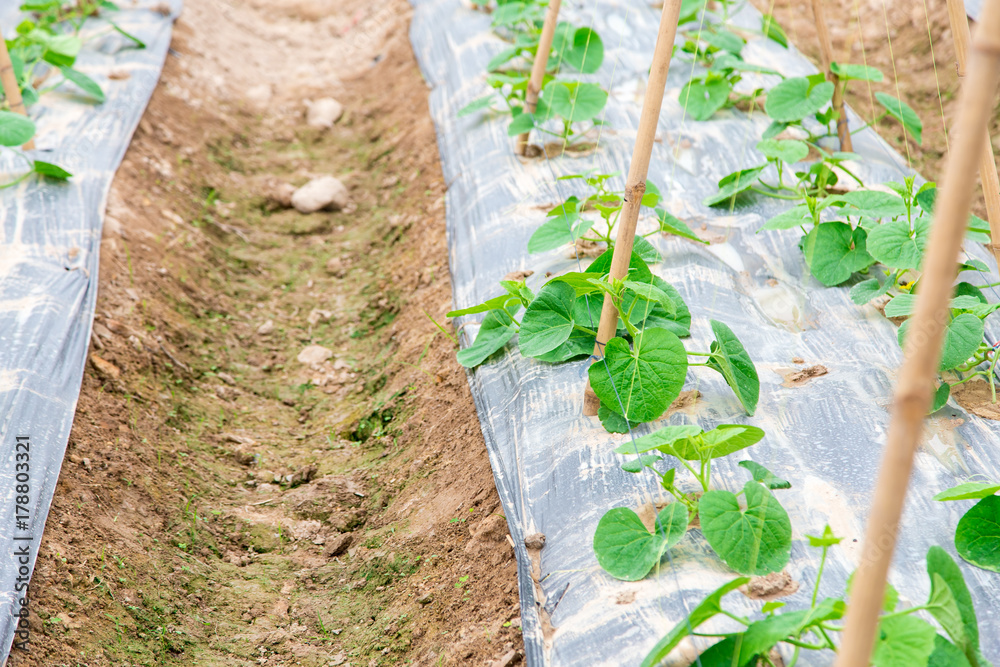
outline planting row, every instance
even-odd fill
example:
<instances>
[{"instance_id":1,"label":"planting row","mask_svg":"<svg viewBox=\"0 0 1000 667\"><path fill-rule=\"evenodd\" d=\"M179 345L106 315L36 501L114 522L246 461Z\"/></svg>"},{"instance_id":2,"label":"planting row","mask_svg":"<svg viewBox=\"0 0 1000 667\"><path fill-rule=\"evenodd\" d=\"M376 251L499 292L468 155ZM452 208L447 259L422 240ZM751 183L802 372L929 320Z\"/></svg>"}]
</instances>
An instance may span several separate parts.
<instances>
[{"instance_id":1,"label":"planting row","mask_svg":"<svg viewBox=\"0 0 1000 667\"><path fill-rule=\"evenodd\" d=\"M712 593L654 647L643 664L659 664L688 634L720 639L700 655L700 664L772 664L772 649L782 644L788 664L795 664L803 650L835 650L846 597L818 599L827 552L842 540L828 526L807 540L821 555L809 607L792 611L779 602L766 603L757 621L726 611L721 599L756 576L782 571L790 560L793 526L777 496L792 485L752 459L738 462L747 478L737 493L712 484L712 464L761 442L765 431L747 424L723 424L707 431L695 425L669 425L638 438L632 431L637 425L659 419L678 397L693 366L720 373L749 417L755 413L761 385L752 357L731 327L711 319L713 339L708 350L689 351L681 340L690 335L691 311L678 291L649 268L662 259L646 237L663 234L706 244L689 226L662 207L660 188L648 181L641 204L652 229L637 238L626 278L610 278L611 260L625 193L613 186L619 174L585 173L562 177L580 184L577 192L551 208L527 243L529 254L595 245L605 251L579 271L552 276L534 293L523 280L501 280L499 295L478 305L449 313L449 318L484 313L475 342L458 353L459 362L470 368L488 361L516 337L520 355L555 365L592 356L603 302L608 298L620 314L615 335L588 370L590 383L601 403L599 419L608 431L630 436L615 451L625 457L624 471L651 476L672 499L648 526L631 507L613 507L598 522L593 542L597 562L612 577L635 582L658 570L665 554L696 528L717 557L740 576ZM936 187L907 176L901 182L865 183L853 167L864 158L835 148L841 112L833 105L835 86L825 75L787 77L742 59L748 31L730 26L728 2L714 3L718 12L698 1L683 3L677 59L695 64L679 98L687 116L701 123L727 107L766 115L771 122L755 146L758 160L722 178L703 206L736 209L756 196L788 201L788 209L762 224L759 233L798 229L805 266L815 279L829 288L851 283L850 297L859 307L880 298L886 318L904 318L898 336L901 344L920 284L919 271L933 211ZM486 83L496 91L467 105L460 113L492 112L501 99L512 136L532 130L574 142L599 125L608 94L596 83L564 80L564 69L595 73L603 60L603 44L593 29L560 24L538 110L533 115L524 109L524 93L542 25L543 3L507 2L491 7L494 30L511 45L489 63ZM973 601L957 564L936 546L926 556L930 595L926 603L899 609L897 595L889 588L874 659L876 665L984 665ZM985 336L985 321L1000 305L989 301L983 286L962 279L955 287L933 411L945 406L952 386L984 377L995 395L996 352ZM938 501L978 501L959 522L954 545L963 559L981 568L1000 572L999 482L970 482L936 495ZM902 101L881 92L874 95L884 110L854 133L887 119L899 123L914 141L921 142L922 123L916 113ZM864 64L832 63L840 88L882 81L882 73ZM697 633L697 626L720 614L742 626L729 634ZM786 36L771 16L763 16L757 35L787 47ZM972 241L988 241L986 222L974 217L969 227ZM971 258L958 267L961 272L990 273L986 264Z\"/></svg>"}]
</instances>

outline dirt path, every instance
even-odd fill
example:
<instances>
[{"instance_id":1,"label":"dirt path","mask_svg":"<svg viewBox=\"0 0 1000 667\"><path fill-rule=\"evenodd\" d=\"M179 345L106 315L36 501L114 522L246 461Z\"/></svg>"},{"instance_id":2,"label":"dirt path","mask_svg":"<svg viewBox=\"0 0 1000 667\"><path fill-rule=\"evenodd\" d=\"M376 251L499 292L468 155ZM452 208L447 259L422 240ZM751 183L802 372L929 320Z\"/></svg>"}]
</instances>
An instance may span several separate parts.
<instances>
[{"instance_id":1,"label":"dirt path","mask_svg":"<svg viewBox=\"0 0 1000 667\"><path fill-rule=\"evenodd\" d=\"M521 647L515 563L464 373L454 360L454 343L435 326L450 306L442 183L426 92L407 39L409 7L403 0L248 2L187 0L163 77L112 189L102 253L97 325L74 428L34 574L31 648L13 653L10 665L276 665L487 664L504 656L511 665ZM327 173L343 180L352 200L346 211L304 215L288 208L282 183L297 185ZM344 116L329 130L308 127L303 117L304 101L331 95L345 104ZM297 359L307 346L320 346L314 363Z\"/></svg>"}]
</instances>

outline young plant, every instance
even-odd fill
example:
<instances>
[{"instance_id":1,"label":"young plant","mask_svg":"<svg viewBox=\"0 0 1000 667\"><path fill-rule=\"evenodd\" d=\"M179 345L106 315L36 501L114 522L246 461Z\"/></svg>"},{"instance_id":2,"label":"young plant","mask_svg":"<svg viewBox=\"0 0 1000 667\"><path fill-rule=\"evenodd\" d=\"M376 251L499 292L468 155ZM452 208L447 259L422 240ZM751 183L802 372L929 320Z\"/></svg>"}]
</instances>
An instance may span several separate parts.
<instances>
[{"instance_id":1,"label":"young plant","mask_svg":"<svg viewBox=\"0 0 1000 667\"><path fill-rule=\"evenodd\" d=\"M1000 488L1000 482L967 482L946 490L934 496L934 500L945 502L950 501L978 500L959 520L955 534L955 545L959 554L964 560L978 567L995 572L1000 572L1000 524L997 519L1000 515L1000 496L996 495Z\"/></svg>"},{"instance_id":2,"label":"young plant","mask_svg":"<svg viewBox=\"0 0 1000 667\"><path fill-rule=\"evenodd\" d=\"M574 194L548 212L545 222L533 233L528 243L528 253L544 252L581 240L603 243L609 250L614 248L614 232L624 205L624 190L611 189L610 180L621 175L617 173L608 174L588 173L563 176L560 180L582 179L591 191L583 200ZM660 233L676 235L706 244L683 222L661 208L656 208L661 199L660 191L651 181L647 181L646 189L641 201L642 207L652 208L656 217L657 228L640 236L644 238Z\"/></svg>"},{"instance_id":3,"label":"young plant","mask_svg":"<svg viewBox=\"0 0 1000 667\"><path fill-rule=\"evenodd\" d=\"M678 396L685 381L688 366L707 366L721 373L749 415L754 411L759 395L759 378L750 357L729 327L719 322L710 321L715 338L709 352L687 352L679 338L689 334L690 312L677 290L650 271L646 262L660 259L650 244L637 236L629 274L625 280L609 280L612 251L606 251L583 272L570 273L552 278L535 295L522 283L501 282L506 293L473 307L448 313L449 317L487 312L475 342L459 354L459 362L470 367L483 362L518 333L520 354L554 364L593 353L603 297L609 294L621 313L618 335L607 343L604 359L590 367L590 381L604 409L602 422L609 428L625 428L624 419L636 424L658 418ZM689 365L688 355L705 359ZM522 307L526 310L520 321L516 318Z\"/></svg>"},{"instance_id":4,"label":"young plant","mask_svg":"<svg viewBox=\"0 0 1000 667\"><path fill-rule=\"evenodd\" d=\"M844 616L846 605L843 598L828 598L818 601L819 585L828 550L840 541L827 526L822 536L807 536L811 546L823 549L821 560L809 608L783 612L784 602L766 602L761 609L763 617L755 621L728 611L721 604L725 596L749 582L749 577L741 577L727 583L711 593L653 647L641 663L643 667L653 667L662 663L686 636L716 638L718 642L701 652L696 662L705 665L725 665L729 667L749 667L753 665L774 665L771 652L783 645L791 656L784 664L790 667L798 665L802 651L837 651L833 637L843 629L837 622ZM971 596L960 570L952 558L940 547L931 547L925 559L932 592L925 604L898 610L898 595L890 585L884 603L871 663L879 667L904 667L910 665L928 665L956 667L985 667L990 664L981 654L978 625ZM734 630L705 632L699 630L705 623L720 616L732 622ZM924 613L936 622L938 627L921 617L917 613Z\"/></svg>"},{"instance_id":5,"label":"young plant","mask_svg":"<svg viewBox=\"0 0 1000 667\"><path fill-rule=\"evenodd\" d=\"M534 114L525 110L525 99L531 67L538 49L543 21L544 3L509 1L498 3L492 18L494 30L512 44L494 56L487 65L487 83L494 92L474 100L458 111L458 116L462 116L481 111L501 111L510 115L509 136L516 136L536 129L567 142L600 121L595 120L606 104L607 94L598 84L556 79L564 65L584 74L596 72L603 62L604 46L599 34L588 27L577 28L566 22L557 24L542 90ZM498 100L504 106L498 110L494 105Z\"/></svg>"},{"instance_id":6,"label":"young plant","mask_svg":"<svg viewBox=\"0 0 1000 667\"><path fill-rule=\"evenodd\" d=\"M594 539L595 554L602 568L616 578L630 580L643 579L660 560L665 552L683 537L692 518L698 517L701 531L711 547L725 563L737 572L758 575L779 571L788 563L791 546L791 525L787 514L770 490L790 488L790 483L777 477L760 464L747 460L739 463L753 477L739 493L710 488L712 461L754 445L763 438L765 432L753 426L725 424L706 432L694 425L668 426L615 448L618 454L637 456L621 467L628 472L640 473L645 469L651 470L665 490L677 499L658 514L653 533L646 529L635 512L627 508L615 508L606 513L599 522ZM677 464L663 472L657 469L657 464L668 459L660 454L668 456L696 479L700 488L686 492L676 485Z\"/></svg>"}]
</instances>

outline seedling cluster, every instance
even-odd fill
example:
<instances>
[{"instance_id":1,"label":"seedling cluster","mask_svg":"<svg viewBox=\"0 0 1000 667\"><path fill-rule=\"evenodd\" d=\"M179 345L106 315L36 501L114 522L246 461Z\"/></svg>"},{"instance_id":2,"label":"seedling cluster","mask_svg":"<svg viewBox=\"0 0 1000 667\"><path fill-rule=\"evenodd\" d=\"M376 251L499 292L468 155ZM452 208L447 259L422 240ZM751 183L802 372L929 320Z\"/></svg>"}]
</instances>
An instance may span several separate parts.
<instances>
[{"instance_id":1,"label":"seedling cluster","mask_svg":"<svg viewBox=\"0 0 1000 667\"><path fill-rule=\"evenodd\" d=\"M657 571L664 557L695 528L723 564L740 576L710 594L653 648L642 665L660 665L687 635L719 638L698 659L700 665L796 665L802 651L837 651L846 596L819 599L820 583L829 552L841 541L827 525L819 536L806 536L809 545L821 551L809 607L791 611L781 602L766 602L757 621L725 610L721 600L756 576L779 572L789 563L793 540L792 521L777 497L792 485L750 458L737 462L748 477L738 490L723 489L711 473L714 464L763 440L765 431L748 424L721 424L707 431L695 424L671 424L640 436L633 431L641 424L661 419L682 391L690 369L703 366L721 374L746 416L753 417L759 397L759 378L751 356L729 325L710 319L713 340L707 351L689 350L682 340L690 336L692 315L679 291L649 268L662 259L647 237L667 234L706 244L689 226L662 208L660 189L648 180L640 203L650 230L636 236L627 275L619 280L609 274L626 192L614 186L619 175L588 172L561 177L577 186L577 192L550 208L529 239L527 253L550 252L566 246L603 250L585 269L548 277L534 292L524 281L500 281L501 294L478 305L450 312L449 317L485 314L473 343L457 354L464 367L477 367L504 349L516 335L519 354L551 365L589 359L589 383L600 402L599 419L607 431L629 435L614 451L624 458L623 471L652 478L670 502L657 504L645 520L631 507L612 507L599 521L592 541L598 565L612 578L638 581ZM914 306L936 193L934 183L918 185L915 178L869 185L852 168L862 157L833 147L844 120L834 103L853 82L881 82L882 72L867 65L832 62L829 73L791 78L744 60L747 31L729 26L730 3L695 0L682 4L680 30L684 40L674 56L688 61L692 75L680 92L680 103L693 121L707 121L724 109L763 111L771 121L755 148L760 159L722 178L704 206L735 208L754 196L789 201L789 208L763 223L761 233L798 229L805 266L814 279L831 288L851 283L850 298L859 306L882 297L885 317L898 321L901 344ZM538 45L545 5L530 1L498 3L493 9L493 29L511 45L489 62L487 80L494 92L467 105L459 114L505 106L511 137L536 128L568 141L580 133L575 124L596 119L608 97L596 84L562 81L562 72L596 73L603 59L603 46L593 30L560 24L538 113L523 110L528 71ZM931 594L925 604L902 608L891 586L880 618L874 664L881 666L926 665L985 666L972 599L958 566L944 550L933 546L926 557ZM933 401L935 411L947 402L951 386L984 376L995 394L994 370L1000 357L985 338L985 321L1000 305L989 301L982 288L963 280L955 286L940 369L945 375ZM955 538L958 553L973 565L1000 572L999 482L971 482L938 494L937 501L977 500L961 520ZM853 133L892 118L914 142L922 142L922 123L912 107L881 91L873 96L883 110ZM607 299L619 312L615 336L594 350L602 306ZM772 16L764 15L757 35L787 47L787 38ZM729 617L736 629L722 634L700 633L698 627L717 616ZM969 238L989 242L987 222L972 217ZM958 270L988 272L984 263L969 259Z\"/></svg>"}]
</instances>

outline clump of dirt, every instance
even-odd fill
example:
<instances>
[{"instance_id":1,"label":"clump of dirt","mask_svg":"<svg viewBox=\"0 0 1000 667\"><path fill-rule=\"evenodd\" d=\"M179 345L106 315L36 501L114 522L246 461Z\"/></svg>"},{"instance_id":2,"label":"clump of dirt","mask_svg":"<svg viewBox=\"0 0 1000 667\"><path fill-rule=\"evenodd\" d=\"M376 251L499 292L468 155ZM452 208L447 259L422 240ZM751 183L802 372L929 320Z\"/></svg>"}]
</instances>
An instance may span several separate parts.
<instances>
[{"instance_id":1,"label":"clump of dirt","mask_svg":"<svg viewBox=\"0 0 1000 667\"><path fill-rule=\"evenodd\" d=\"M784 379L783 386L790 388L802 386L806 384L811 380L815 378L827 375L829 371L824 365L814 365L803 369L789 369L781 373Z\"/></svg>"},{"instance_id":2,"label":"clump of dirt","mask_svg":"<svg viewBox=\"0 0 1000 667\"><path fill-rule=\"evenodd\" d=\"M188 0L162 78L110 192L92 351L67 452L33 577L30 651L14 651L9 665L377 664L484 664L521 651L516 566L465 374L454 358L456 344L437 328L450 304L442 182L426 91L407 40L408 5L401 0L332 3ZM342 210L302 214L286 209L289 190L321 175L334 175L346 186L352 203ZM305 100L332 92L347 109L341 119L326 131L305 125Z\"/></svg>"},{"instance_id":3,"label":"clump of dirt","mask_svg":"<svg viewBox=\"0 0 1000 667\"><path fill-rule=\"evenodd\" d=\"M773 600L794 594L801 585L785 571L751 578L750 582L739 589L746 597L757 600Z\"/></svg>"},{"instance_id":4,"label":"clump of dirt","mask_svg":"<svg viewBox=\"0 0 1000 667\"><path fill-rule=\"evenodd\" d=\"M962 408L971 413L986 419L996 420L1000 421L1000 403L994 403L989 383L983 380L973 380L963 384L952 386L951 395Z\"/></svg>"}]
</instances>

